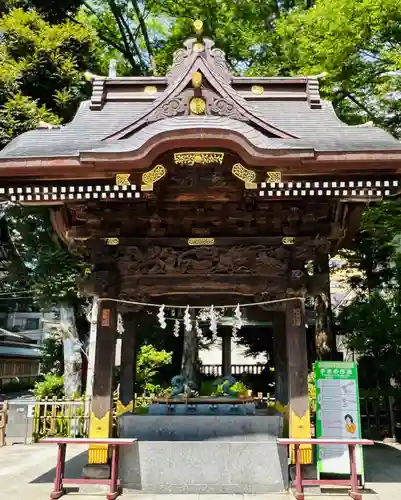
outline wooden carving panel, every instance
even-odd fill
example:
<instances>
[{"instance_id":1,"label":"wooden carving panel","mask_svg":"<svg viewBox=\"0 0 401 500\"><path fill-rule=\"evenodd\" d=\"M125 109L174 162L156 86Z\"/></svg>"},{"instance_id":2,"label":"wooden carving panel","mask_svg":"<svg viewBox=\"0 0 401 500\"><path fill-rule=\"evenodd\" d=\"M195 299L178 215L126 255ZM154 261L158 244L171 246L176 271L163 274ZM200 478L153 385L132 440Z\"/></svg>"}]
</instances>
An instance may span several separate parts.
<instances>
[{"instance_id":1,"label":"wooden carving panel","mask_svg":"<svg viewBox=\"0 0 401 500\"><path fill-rule=\"evenodd\" d=\"M158 236L171 237L212 236L238 236L242 237L263 235L264 236L325 236L331 233L332 227L329 204L322 203L318 206L312 203L280 202L260 202L253 200L244 200L236 202L183 202L178 203L160 202L139 203L134 206L123 203L118 203L90 206L82 204L74 206L75 216L75 224L81 224L71 229L71 237L86 238L90 236L97 237L131 237L154 237ZM217 186L224 182L218 173L212 180ZM180 175L179 179L187 183L192 183L191 169L186 180ZM202 182L202 176L198 176L198 182Z\"/></svg>"},{"instance_id":2,"label":"wooden carving panel","mask_svg":"<svg viewBox=\"0 0 401 500\"><path fill-rule=\"evenodd\" d=\"M171 275L178 274L183 275L192 274L197 275L224 274L233 275L237 274L266 275L284 275L287 268L286 262L275 255L276 249L260 245L246 247L202 247L187 249L176 249L169 247L151 247L143 249L136 247L127 248L119 260L119 265L122 272L137 275Z\"/></svg>"}]
</instances>

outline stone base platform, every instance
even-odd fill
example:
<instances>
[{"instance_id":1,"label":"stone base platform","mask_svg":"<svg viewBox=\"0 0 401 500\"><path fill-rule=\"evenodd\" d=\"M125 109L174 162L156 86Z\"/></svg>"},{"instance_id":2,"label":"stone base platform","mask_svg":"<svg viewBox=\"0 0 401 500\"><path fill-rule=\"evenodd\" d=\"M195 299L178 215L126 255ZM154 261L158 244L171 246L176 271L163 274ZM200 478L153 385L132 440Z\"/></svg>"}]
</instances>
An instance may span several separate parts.
<instances>
[{"instance_id":1,"label":"stone base platform","mask_svg":"<svg viewBox=\"0 0 401 500\"><path fill-rule=\"evenodd\" d=\"M122 447L121 454L120 475L122 486L130 490L159 494L178 493L187 494L217 493L245 494L279 492L284 491L288 486L288 462L286 448L276 444L276 438L282 435L283 422L281 416L229 416L222 415L200 416L161 415L163 416L125 414L120 419L120 437L138 437L138 443L132 447Z\"/></svg>"}]
</instances>

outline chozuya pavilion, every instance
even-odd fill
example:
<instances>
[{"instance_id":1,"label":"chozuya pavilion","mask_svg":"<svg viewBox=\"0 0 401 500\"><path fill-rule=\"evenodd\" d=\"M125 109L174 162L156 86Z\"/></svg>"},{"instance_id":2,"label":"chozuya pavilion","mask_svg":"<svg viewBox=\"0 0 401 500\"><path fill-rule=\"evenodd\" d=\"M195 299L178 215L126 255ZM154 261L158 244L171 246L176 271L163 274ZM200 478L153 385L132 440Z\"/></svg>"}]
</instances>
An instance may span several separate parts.
<instances>
[{"instance_id":1,"label":"chozuya pavilion","mask_svg":"<svg viewBox=\"0 0 401 500\"><path fill-rule=\"evenodd\" d=\"M324 298L328 288L328 256L349 243L358 227L361 212L367 204L398 193L401 165L401 145L393 136L373 126L349 126L339 121L331 104L321 99L317 78L241 77L231 75L223 52L202 35L201 23L196 23L196 34L177 51L168 74L162 77L95 77L91 99L81 104L72 122L62 127L42 127L19 136L0 152L0 196L22 205L45 205L50 208L55 231L65 244L84 255L94 270L80 283L86 293L101 297L98 315L94 387L90 429L91 437L108 437L112 429L112 384L118 305L113 299L181 306L203 306L273 301L263 309L273 322L276 377L276 398L287 410L290 437L310 437L304 297L322 297L316 336L322 342L319 348L328 353L334 341L326 334ZM286 479L286 457L281 457L274 440L283 431L282 415L232 415L228 417L193 415L156 416L131 414L133 396L134 330L126 327L123 339L120 400L120 435L140 438L139 446L122 458L122 483L153 492L263 492L281 489ZM107 471L107 448L90 448L88 474ZM304 269L313 261L315 271L312 276ZM310 460L310 449L304 449L304 462Z\"/></svg>"}]
</instances>

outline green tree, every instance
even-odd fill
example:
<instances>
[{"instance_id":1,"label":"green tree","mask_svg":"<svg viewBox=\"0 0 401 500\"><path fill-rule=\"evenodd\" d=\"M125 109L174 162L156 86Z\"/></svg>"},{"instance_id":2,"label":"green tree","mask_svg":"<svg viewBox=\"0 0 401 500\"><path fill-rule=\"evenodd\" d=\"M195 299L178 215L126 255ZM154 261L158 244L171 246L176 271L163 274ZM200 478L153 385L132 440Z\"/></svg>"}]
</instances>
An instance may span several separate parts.
<instances>
[{"instance_id":1,"label":"green tree","mask_svg":"<svg viewBox=\"0 0 401 500\"><path fill-rule=\"evenodd\" d=\"M0 30L2 34L2 41L0 45L0 147L5 145L13 138L23 132L37 127L42 122L57 124L72 118L82 98L88 95L90 87L84 76L85 70L95 67L96 58L96 37L93 31L69 21L62 24L50 24L40 17L38 13L32 10L14 9L0 18Z\"/></svg>"},{"instance_id":2,"label":"green tree","mask_svg":"<svg viewBox=\"0 0 401 500\"><path fill-rule=\"evenodd\" d=\"M399 318L401 314L401 292L398 285L383 295L376 291L366 296L358 296L351 305L345 308L340 315L341 328L346 332L347 346L355 352L364 360L363 365L374 375L376 387L383 389L389 389L390 379L394 377L397 381L401 381L401 331ZM361 376L366 379L365 373Z\"/></svg>"},{"instance_id":3,"label":"green tree","mask_svg":"<svg viewBox=\"0 0 401 500\"><path fill-rule=\"evenodd\" d=\"M75 20L83 24L90 23L95 29L101 41L103 56L103 71L107 71L106 65L111 58L115 58L119 63L119 74L164 74L171 62L174 51L182 46L183 41L194 34L193 21L200 18L204 23L204 34L216 41L217 46L226 52L228 62L234 72L241 73L249 71L263 59L269 59L272 55L276 22L286 13L296 8L307 9L313 5L313 0L285 0L281 2L274 0L239 0L232 2L225 0L195 0L190 3L184 0L158 2L157 0L101 0L89 1L83 0L81 11ZM280 48L278 43L275 48Z\"/></svg>"},{"instance_id":4,"label":"green tree","mask_svg":"<svg viewBox=\"0 0 401 500\"><path fill-rule=\"evenodd\" d=\"M0 0L0 13L6 13L15 8L21 8L25 10L30 10L35 9L45 18L53 23L60 23L76 13L78 9L82 4L82 0Z\"/></svg>"},{"instance_id":5,"label":"green tree","mask_svg":"<svg viewBox=\"0 0 401 500\"><path fill-rule=\"evenodd\" d=\"M55 331L44 340L41 349L42 357L40 367L42 375L53 374L59 376L61 376L63 372L63 341L60 335Z\"/></svg>"},{"instance_id":6,"label":"green tree","mask_svg":"<svg viewBox=\"0 0 401 500\"><path fill-rule=\"evenodd\" d=\"M339 331L345 335L348 347L364 360L363 367L368 367L369 372L374 375L378 388L387 389L391 377L401 380L401 329L400 325L401 305L401 256L399 252L399 236L401 232L401 202L397 200L383 202L367 209L362 217L360 233L355 240L353 248L345 253L346 266L357 271L350 276L349 285L358 292L352 302L342 309L338 318Z\"/></svg>"},{"instance_id":7,"label":"green tree","mask_svg":"<svg viewBox=\"0 0 401 500\"><path fill-rule=\"evenodd\" d=\"M63 344L64 362L63 370L66 396L71 397L80 392L81 383L82 345L86 338L88 326L85 322L83 331L77 328L76 316L83 316L83 307L86 303L85 299L79 295L76 283L77 275L81 273L83 265L81 261L60 244L52 228L49 211L42 207L28 209L18 206L10 206L6 212L8 228L14 251L8 274L5 279L1 282L2 290L17 293L21 290L26 290L27 295L30 305L47 308L54 307L60 312L60 324L52 325L58 329ZM17 294L17 304L20 308L23 302Z\"/></svg>"},{"instance_id":8,"label":"green tree","mask_svg":"<svg viewBox=\"0 0 401 500\"><path fill-rule=\"evenodd\" d=\"M358 124L368 121L386 128L397 136L401 134L400 123L400 105L399 92L401 88L401 80L398 71L400 67L401 32L401 0L317 0L315 8L308 10L295 9L286 16L281 17L277 24L273 57L266 61L262 59L259 64L254 67L254 71L265 71L277 74L297 74L316 75L327 72L323 87L324 94L332 100L340 117L350 124Z\"/></svg>"},{"instance_id":9,"label":"green tree","mask_svg":"<svg viewBox=\"0 0 401 500\"><path fill-rule=\"evenodd\" d=\"M0 47L0 148L21 133L47 123L56 124L71 120L81 100L90 94L90 86L84 77L85 70L96 70L97 38L93 29L79 25L71 19L57 25L48 7L61 6L58 2L41 2L40 10L47 13L48 21L32 8L34 2L10 1L2 4L4 14L0 19L0 29L2 36ZM48 209L28 209L15 206L6 208L5 216L15 251L12 265L8 269L8 278L1 284L5 291L27 290L29 297L17 302L14 307L25 305L30 301L30 307L47 306L57 306L61 312L61 326L64 348L65 395L71 396L80 390L81 345L79 341L74 312L81 311L82 300L78 294L75 279L81 267L80 262L61 246L53 232ZM64 14L75 11L71 1Z\"/></svg>"}]
</instances>

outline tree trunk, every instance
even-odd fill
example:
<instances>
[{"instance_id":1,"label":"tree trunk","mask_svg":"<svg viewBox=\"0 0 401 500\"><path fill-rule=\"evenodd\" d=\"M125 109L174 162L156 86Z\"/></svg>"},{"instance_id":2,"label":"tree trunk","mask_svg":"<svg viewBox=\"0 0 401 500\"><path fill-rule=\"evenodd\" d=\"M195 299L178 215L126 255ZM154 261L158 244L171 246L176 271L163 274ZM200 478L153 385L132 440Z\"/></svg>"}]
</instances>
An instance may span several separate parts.
<instances>
[{"instance_id":1,"label":"tree trunk","mask_svg":"<svg viewBox=\"0 0 401 500\"><path fill-rule=\"evenodd\" d=\"M196 380L196 370L198 359L198 346L197 333L195 328L194 323L191 331L184 330L184 339L182 360L181 369L181 375L193 382L197 381Z\"/></svg>"},{"instance_id":2,"label":"tree trunk","mask_svg":"<svg viewBox=\"0 0 401 500\"><path fill-rule=\"evenodd\" d=\"M81 394L82 357L81 352L81 348L76 327L74 309L68 304L62 303L60 306L60 323L63 341L64 357L64 388L66 399L72 399Z\"/></svg>"},{"instance_id":3,"label":"tree trunk","mask_svg":"<svg viewBox=\"0 0 401 500\"><path fill-rule=\"evenodd\" d=\"M319 359L324 359L329 357L332 351L333 346L332 346L330 341L331 337L329 330L330 326L328 318L327 298L323 292L322 294L315 296L315 333L316 349L317 355Z\"/></svg>"},{"instance_id":4,"label":"tree trunk","mask_svg":"<svg viewBox=\"0 0 401 500\"><path fill-rule=\"evenodd\" d=\"M320 293L316 294L314 301L316 318L315 316L315 332L316 352L319 359L330 359L336 351L336 343L335 334L333 330L331 305L330 282L329 255L320 255L315 264L315 271L322 276Z\"/></svg>"}]
</instances>

